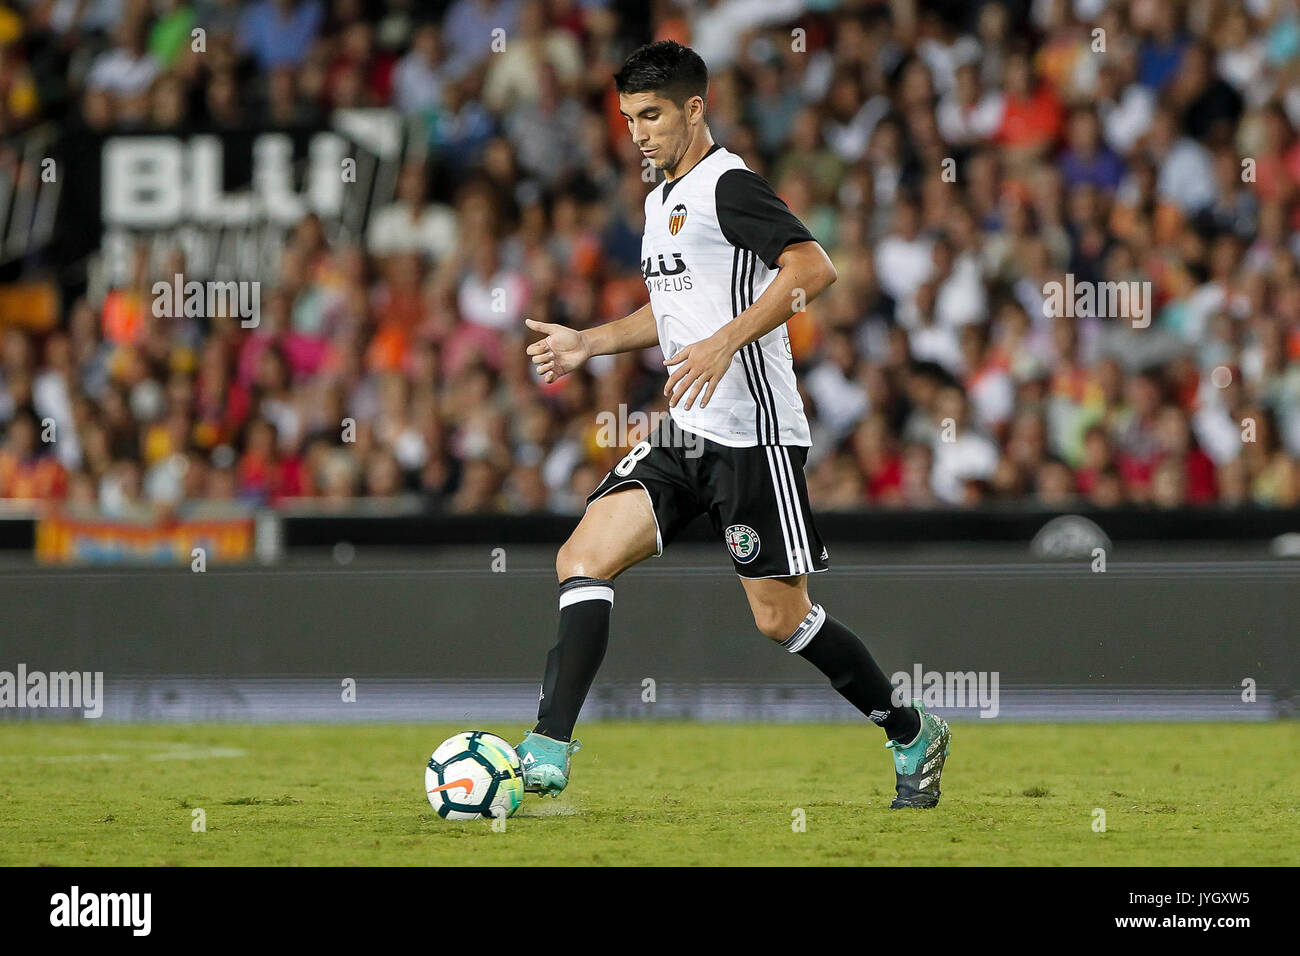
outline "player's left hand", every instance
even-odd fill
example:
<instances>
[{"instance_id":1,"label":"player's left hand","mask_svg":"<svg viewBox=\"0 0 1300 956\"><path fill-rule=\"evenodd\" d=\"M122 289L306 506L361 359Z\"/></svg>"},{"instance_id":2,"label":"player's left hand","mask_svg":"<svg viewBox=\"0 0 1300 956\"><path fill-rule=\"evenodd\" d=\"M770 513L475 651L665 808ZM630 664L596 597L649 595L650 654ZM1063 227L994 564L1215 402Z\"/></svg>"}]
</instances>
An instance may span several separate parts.
<instances>
[{"instance_id":1,"label":"player's left hand","mask_svg":"<svg viewBox=\"0 0 1300 956\"><path fill-rule=\"evenodd\" d=\"M666 383L664 394L670 396L669 405L674 408L681 397L685 397L685 408L689 410L696 398L700 398L700 407L706 407L723 376L729 368L736 350L714 336L705 339L687 346L663 361L666 366L678 365Z\"/></svg>"}]
</instances>

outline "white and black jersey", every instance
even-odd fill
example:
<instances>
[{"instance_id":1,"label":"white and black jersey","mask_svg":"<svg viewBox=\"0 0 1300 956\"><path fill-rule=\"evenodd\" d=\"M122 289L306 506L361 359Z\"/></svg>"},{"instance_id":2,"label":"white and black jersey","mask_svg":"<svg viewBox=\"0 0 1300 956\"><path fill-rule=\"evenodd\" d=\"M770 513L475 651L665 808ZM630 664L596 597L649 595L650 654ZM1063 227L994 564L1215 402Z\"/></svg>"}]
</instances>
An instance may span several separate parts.
<instances>
[{"instance_id":1,"label":"white and black jersey","mask_svg":"<svg viewBox=\"0 0 1300 956\"><path fill-rule=\"evenodd\" d=\"M641 263L662 350L667 358L686 346L709 337L752 304L764 292L777 273L776 260L789 244L812 240L812 236L761 176L750 170L740 158L717 144L694 166L677 179L663 182L646 197ZM738 351L705 407L679 404L671 409L672 419L684 429L730 447L769 445L810 446L811 435L795 380L789 336L785 323Z\"/></svg>"},{"instance_id":2,"label":"white and black jersey","mask_svg":"<svg viewBox=\"0 0 1300 956\"><path fill-rule=\"evenodd\" d=\"M737 574L745 578L785 578L828 570L828 553L813 520L804 471L811 436L795 383L788 337L783 325L738 352L705 408L673 408L669 419L626 454L587 497L588 504L627 485L638 485L648 494L656 522L656 555L699 515L706 515L728 552ZM662 184L647 197L642 265L665 356L713 334L757 299L773 280L777 258L788 245L813 238L765 182L734 155L716 145L700 162L674 181Z\"/></svg>"}]
</instances>

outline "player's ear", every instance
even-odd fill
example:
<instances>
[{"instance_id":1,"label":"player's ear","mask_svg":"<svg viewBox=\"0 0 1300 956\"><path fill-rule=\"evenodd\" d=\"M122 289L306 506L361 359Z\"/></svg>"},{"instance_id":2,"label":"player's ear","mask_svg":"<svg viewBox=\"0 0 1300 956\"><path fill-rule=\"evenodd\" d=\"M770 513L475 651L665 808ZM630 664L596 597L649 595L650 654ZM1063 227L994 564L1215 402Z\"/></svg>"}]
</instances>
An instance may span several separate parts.
<instances>
[{"instance_id":1,"label":"player's ear","mask_svg":"<svg viewBox=\"0 0 1300 956\"><path fill-rule=\"evenodd\" d=\"M698 94L687 99L685 106L688 122L693 123L703 121L704 107L705 106L704 99Z\"/></svg>"}]
</instances>

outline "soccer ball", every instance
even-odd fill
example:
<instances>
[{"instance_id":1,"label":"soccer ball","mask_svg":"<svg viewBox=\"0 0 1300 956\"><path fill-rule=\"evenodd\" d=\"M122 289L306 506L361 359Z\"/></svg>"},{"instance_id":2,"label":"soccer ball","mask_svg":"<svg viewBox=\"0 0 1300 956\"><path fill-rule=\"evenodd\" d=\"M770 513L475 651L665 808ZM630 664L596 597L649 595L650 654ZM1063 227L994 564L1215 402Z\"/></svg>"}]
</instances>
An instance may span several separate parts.
<instances>
[{"instance_id":1,"label":"soccer ball","mask_svg":"<svg viewBox=\"0 0 1300 956\"><path fill-rule=\"evenodd\" d=\"M440 744L433 752L425 772L425 789L430 802L441 818L455 820L504 817L512 815L520 805L524 791L519 758L512 746L501 737L482 731L470 731L457 734Z\"/></svg>"}]
</instances>

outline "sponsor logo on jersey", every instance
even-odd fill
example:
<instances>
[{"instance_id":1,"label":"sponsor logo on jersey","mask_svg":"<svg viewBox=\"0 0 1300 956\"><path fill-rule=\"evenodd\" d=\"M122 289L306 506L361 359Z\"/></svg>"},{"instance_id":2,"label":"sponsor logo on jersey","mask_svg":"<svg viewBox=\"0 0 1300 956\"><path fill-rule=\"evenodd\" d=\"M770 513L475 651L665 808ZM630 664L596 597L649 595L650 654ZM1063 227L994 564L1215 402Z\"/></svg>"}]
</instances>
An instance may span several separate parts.
<instances>
[{"instance_id":1,"label":"sponsor logo on jersey","mask_svg":"<svg viewBox=\"0 0 1300 956\"><path fill-rule=\"evenodd\" d=\"M691 291L695 285L681 254L676 252L671 254L671 261L663 254L645 258L641 264L642 272L648 291L662 293Z\"/></svg>"},{"instance_id":2,"label":"sponsor logo on jersey","mask_svg":"<svg viewBox=\"0 0 1300 956\"><path fill-rule=\"evenodd\" d=\"M645 259L642 263L643 277L648 278L662 276L673 276L686 271L686 267L681 254L674 252L672 256L672 266L670 267L665 256L661 253L656 257Z\"/></svg>"},{"instance_id":3,"label":"sponsor logo on jersey","mask_svg":"<svg viewBox=\"0 0 1300 956\"><path fill-rule=\"evenodd\" d=\"M687 208L682 204L677 204L671 211L668 222L669 231L675 237L685 224L687 216Z\"/></svg>"},{"instance_id":4,"label":"sponsor logo on jersey","mask_svg":"<svg viewBox=\"0 0 1300 956\"><path fill-rule=\"evenodd\" d=\"M724 534L724 540L729 550L737 561L743 564L751 561L758 555L761 543L758 533L752 528L746 525L739 524L728 527Z\"/></svg>"}]
</instances>

